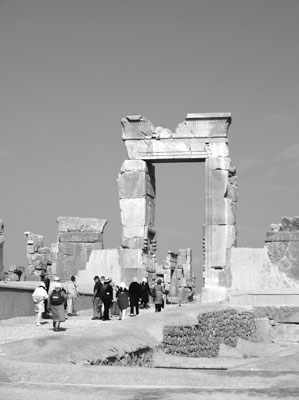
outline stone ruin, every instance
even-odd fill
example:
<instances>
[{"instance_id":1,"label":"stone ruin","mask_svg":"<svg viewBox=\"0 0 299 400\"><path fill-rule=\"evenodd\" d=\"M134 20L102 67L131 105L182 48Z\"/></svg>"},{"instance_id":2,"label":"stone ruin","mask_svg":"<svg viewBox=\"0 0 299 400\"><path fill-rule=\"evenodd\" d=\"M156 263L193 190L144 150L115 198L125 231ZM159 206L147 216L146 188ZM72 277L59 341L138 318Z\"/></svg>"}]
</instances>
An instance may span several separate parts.
<instances>
[{"instance_id":1,"label":"stone ruin","mask_svg":"<svg viewBox=\"0 0 299 400\"><path fill-rule=\"evenodd\" d=\"M203 230L204 282L201 301L206 302L225 300L233 304L257 304L270 302L288 304L298 303L299 274L297 265L299 261L299 217L284 217L281 224L273 224L267 233L264 248L237 248L236 209L238 186L236 168L232 166L228 148L228 129L231 123L231 113L211 113L207 114L188 114L185 120L172 133L168 128L156 127L147 119L140 115L129 116L121 120L123 137L129 158L123 162L117 181L118 185L122 235L120 248L104 249L103 235L107 220L93 218L59 217L57 242L48 248L43 245L43 236L27 233L28 276L38 276L43 269L64 279L69 279L70 275L77 275L78 283L92 283L94 275L110 276L117 283L121 281L129 283L135 275L141 280L145 276L151 278L162 277L169 287L170 297L177 297L179 286L194 286L194 276L192 270L192 249L180 249L176 252L169 251L162 264L157 264L156 253L158 237L155 222L156 189L155 164L169 162L203 162L205 166L205 205Z\"/></svg>"}]
</instances>

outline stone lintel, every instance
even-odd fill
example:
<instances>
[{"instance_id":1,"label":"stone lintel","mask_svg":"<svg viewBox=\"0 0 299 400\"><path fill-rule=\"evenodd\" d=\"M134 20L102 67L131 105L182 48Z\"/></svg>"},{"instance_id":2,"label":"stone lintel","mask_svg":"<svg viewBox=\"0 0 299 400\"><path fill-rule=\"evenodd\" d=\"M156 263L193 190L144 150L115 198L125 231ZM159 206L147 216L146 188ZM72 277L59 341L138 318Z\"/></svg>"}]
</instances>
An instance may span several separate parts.
<instances>
[{"instance_id":1,"label":"stone lintel","mask_svg":"<svg viewBox=\"0 0 299 400\"><path fill-rule=\"evenodd\" d=\"M267 232L265 242L271 242L288 241L286 242L293 241L299 241L299 232L293 231L281 231L277 232Z\"/></svg>"},{"instance_id":2,"label":"stone lintel","mask_svg":"<svg viewBox=\"0 0 299 400\"><path fill-rule=\"evenodd\" d=\"M230 112L220 112L218 113L188 113L186 119L186 120L193 119L205 119L203 120L212 119L231 119L232 115Z\"/></svg>"},{"instance_id":3,"label":"stone lintel","mask_svg":"<svg viewBox=\"0 0 299 400\"><path fill-rule=\"evenodd\" d=\"M67 232L63 233L59 233L58 236L58 241L61 242L82 242L86 243L103 242L103 236L104 235L99 232Z\"/></svg>"},{"instance_id":4,"label":"stone lintel","mask_svg":"<svg viewBox=\"0 0 299 400\"><path fill-rule=\"evenodd\" d=\"M105 227L108 221L105 219L90 218L72 217L57 217L58 229L59 232L70 232L74 231L83 232L98 232L103 233Z\"/></svg>"}]
</instances>

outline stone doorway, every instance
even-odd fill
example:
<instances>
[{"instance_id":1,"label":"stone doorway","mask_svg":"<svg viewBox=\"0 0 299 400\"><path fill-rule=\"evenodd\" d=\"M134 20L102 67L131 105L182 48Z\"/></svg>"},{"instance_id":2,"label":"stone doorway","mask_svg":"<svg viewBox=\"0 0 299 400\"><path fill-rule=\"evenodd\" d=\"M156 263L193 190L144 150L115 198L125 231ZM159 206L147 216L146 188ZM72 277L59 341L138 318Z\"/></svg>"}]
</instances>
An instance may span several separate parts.
<instances>
[{"instance_id":1,"label":"stone doorway","mask_svg":"<svg viewBox=\"0 0 299 400\"><path fill-rule=\"evenodd\" d=\"M205 204L203 234L204 275L203 301L216 301L225 298L227 289L230 285L230 276L226 268L228 256L231 248L236 245L236 220L237 180L235 168L231 167L231 160L229 156L227 134L231 119L231 113L212 113L210 114L188 114L185 120L179 124L174 133L166 128L156 127L147 119L142 116L129 116L122 119L122 137L126 146L129 160L124 161L118 178L122 228L122 248L131 252L131 256L123 258L123 267L128 278L132 275L142 275L143 271L154 269L155 255L157 244L157 232L155 226L155 208L156 198L155 163L166 162L205 162Z\"/></svg>"}]
</instances>

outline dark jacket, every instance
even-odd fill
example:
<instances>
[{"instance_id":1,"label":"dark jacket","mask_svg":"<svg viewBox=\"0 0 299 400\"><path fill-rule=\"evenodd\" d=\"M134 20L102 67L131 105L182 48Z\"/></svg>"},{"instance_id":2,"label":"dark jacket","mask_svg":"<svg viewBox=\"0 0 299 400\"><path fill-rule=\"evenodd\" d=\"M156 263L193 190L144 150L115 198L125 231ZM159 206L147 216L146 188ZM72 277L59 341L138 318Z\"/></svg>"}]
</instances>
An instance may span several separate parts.
<instances>
[{"instance_id":1,"label":"dark jacket","mask_svg":"<svg viewBox=\"0 0 299 400\"><path fill-rule=\"evenodd\" d=\"M140 285L138 282L132 282L129 287L129 294L131 298L140 298L141 294Z\"/></svg>"},{"instance_id":2,"label":"dark jacket","mask_svg":"<svg viewBox=\"0 0 299 400\"><path fill-rule=\"evenodd\" d=\"M111 285L107 283L104 283L101 289L101 293L100 297L102 301L104 301L111 300L112 302L113 296L113 289Z\"/></svg>"},{"instance_id":3,"label":"dark jacket","mask_svg":"<svg viewBox=\"0 0 299 400\"><path fill-rule=\"evenodd\" d=\"M120 310L123 310L128 308L129 306L129 294L127 289L119 289L116 295L117 299L117 302L119 306Z\"/></svg>"},{"instance_id":4,"label":"dark jacket","mask_svg":"<svg viewBox=\"0 0 299 400\"><path fill-rule=\"evenodd\" d=\"M140 285L141 297L142 301L148 302L149 301L150 289L149 284L146 282L142 282Z\"/></svg>"}]
</instances>

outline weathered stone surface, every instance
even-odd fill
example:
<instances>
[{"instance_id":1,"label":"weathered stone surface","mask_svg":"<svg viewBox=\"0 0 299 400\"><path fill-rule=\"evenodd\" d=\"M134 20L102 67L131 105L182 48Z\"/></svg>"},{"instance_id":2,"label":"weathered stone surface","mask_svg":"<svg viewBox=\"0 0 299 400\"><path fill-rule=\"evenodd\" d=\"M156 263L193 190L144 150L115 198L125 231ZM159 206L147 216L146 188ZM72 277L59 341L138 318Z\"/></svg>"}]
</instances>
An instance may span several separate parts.
<instances>
[{"instance_id":1,"label":"weathered stone surface","mask_svg":"<svg viewBox=\"0 0 299 400\"><path fill-rule=\"evenodd\" d=\"M209 157L206 161L206 165L208 169L213 170L229 170L231 165L231 159L228 157Z\"/></svg>"},{"instance_id":2,"label":"weathered stone surface","mask_svg":"<svg viewBox=\"0 0 299 400\"><path fill-rule=\"evenodd\" d=\"M119 175L117 182L118 182L119 192L119 196L121 199L126 198L139 198L149 196L155 197L155 188L153 185L149 175L143 171L130 171L132 172L127 172Z\"/></svg>"},{"instance_id":3,"label":"weathered stone surface","mask_svg":"<svg viewBox=\"0 0 299 400\"><path fill-rule=\"evenodd\" d=\"M212 197L217 197L224 198L227 191L228 181L228 171L226 170L211 170L209 174L209 178L207 183L208 187L206 187L206 192Z\"/></svg>"},{"instance_id":4,"label":"weathered stone surface","mask_svg":"<svg viewBox=\"0 0 299 400\"><path fill-rule=\"evenodd\" d=\"M144 249L145 247L144 242L144 238L142 237L136 237L128 238L124 237L122 240L122 246L123 248L136 249Z\"/></svg>"},{"instance_id":5,"label":"weathered stone surface","mask_svg":"<svg viewBox=\"0 0 299 400\"><path fill-rule=\"evenodd\" d=\"M103 233L105 227L107 223L106 219L89 218L71 217L57 217L58 227L58 232L70 232L74 231L83 232L88 232L93 231Z\"/></svg>"},{"instance_id":6,"label":"weathered stone surface","mask_svg":"<svg viewBox=\"0 0 299 400\"><path fill-rule=\"evenodd\" d=\"M237 202L238 198L238 179L236 175L232 176L231 175L228 179L227 193L226 197L231 199L232 201Z\"/></svg>"},{"instance_id":7,"label":"weathered stone surface","mask_svg":"<svg viewBox=\"0 0 299 400\"><path fill-rule=\"evenodd\" d=\"M31 232L24 232L24 233L27 237L27 239L30 244L33 244L39 247L43 247L43 241L44 237L41 235L36 234Z\"/></svg>"},{"instance_id":8,"label":"weathered stone surface","mask_svg":"<svg viewBox=\"0 0 299 400\"><path fill-rule=\"evenodd\" d=\"M274 343L280 343L285 342L294 343L298 343L299 331L299 324L278 324L273 327L272 332L272 339Z\"/></svg>"},{"instance_id":9,"label":"weathered stone surface","mask_svg":"<svg viewBox=\"0 0 299 400\"><path fill-rule=\"evenodd\" d=\"M120 172L122 173L136 171L141 171L148 172L148 163L142 160L125 160L122 165L121 168Z\"/></svg>"},{"instance_id":10,"label":"weathered stone surface","mask_svg":"<svg viewBox=\"0 0 299 400\"><path fill-rule=\"evenodd\" d=\"M133 139L143 139L148 136L151 137L154 130L155 129L152 123L146 118L140 115L135 116L129 116L122 118L121 122L122 128L122 140Z\"/></svg>"},{"instance_id":11,"label":"weathered stone surface","mask_svg":"<svg viewBox=\"0 0 299 400\"><path fill-rule=\"evenodd\" d=\"M38 249L38 253L41 254L49 254L50 252L50 248L48 247L41 247Z\"/></svg>"},{"instance_id":12,"label":"weathered stone surface","mask_svg":"<svg viewBox=\"0 0 299 400\"><path fill-rule=\"evenodd\" d=\"M265 342L267 343L272 341L271 327L268 318L255 318L256 332L256 338L257 342Z\"/></svg>"},{"instance_id":13,"label":"weathered stone surface","mask_svg":"<svg viewBox=\"0 0 299 400\"><path fill-rule=\"evenodd\" d=\"M278 242L282 241L286 242L293 241L299 241L299 231L279 231L277 232L269 231L266 233L266 237L265 242Z\"/></svg>"},{"instance_id":14,"label":"weathered stone surface","mask_svg":"<svg viewBox=\"0 0 299 400\"><path fill-rule=\"evenodd\" d=\"M284 231L299 231L299 216L294 216L296 217L282 217L281 224L281 230Z\"/></svg>"},{"instance_id":15,"label":"weathered stone surface","mask_svg":"<svg viewBox=\"0 0 299 400\"><path fill-rule=\"evenodd\" d=\"M141 237L139 238L145 238L146 236L146 226L142 225L137 225L133 226L129 225L131 226L124 226L123 229L123 240L128 239Z\"/></svg>"},{"instance_id":16,"label":"weathered stone surface","mask_svg":"<svg viewBox=\"0 0 299 400\"><path fill-rule=\"evenodd\" d=\"M208 269L213 268L224 268L226 265L226 259L227 251L230 247L234 245L236 241L236 231L234 225L226 225L220 226L214 225L210 225L205 227L204 231L205 239L205 258L206 274L208 273ZM218 274L217 277L218 280Z\"/></svg>"},{"instance_id":17,"label":"weathered stone surface","mask_svg":"<svg viewBox=\"0 0 299 400\"><path fill-rule=\"evenodd\" d=\"M297 283L276 265L271 263L270 258L269 260L267 249L265 248L232 248L230 255L230 262L229 266L231 270L232 278L232 284L231 289L245 292L255 290L273 289L277 290L287 288L296 287Z\"/></svg>"},{"instance_id":18,"label":"weathered stone surface","mask_svg":"<svg viewBox=\"0 0 299 400\"><path fill-rule=\"evenodd\" d=\"M211 157L227 157L229 156L229 152L228 147L226 143L210 143L209 147L211 151Z\"/></svg>"},{"instance_id":19,"label":"weathered stone surface","mask_svg":"<svg viewBox=\"0 0 299 400\"><path fill-rule=\"evenodd\" d=\"M231 113L188 113L186 119L186 124L195 137L226 137L227 135L228 128L231 122Z\"/></svg>"},{"instance_id":20,"label":"weathered stone surface","mask_svg":"<svg viewBox=\"0 0 299 400\"><path fill-rule=\"evenodd\" d=\"M209 201L211 201L211 208L207 212L206 218L208 223L212 225L234 225L236 222L236 214L235 205L230 199L226 198L213 198Z\"/></svg>"},{"instance_id":21,"label":"weathered stone surface","mask_svg":"<svg viewBox=\"0 0 299 400\"><path fill-rule=\"evenodd\" d=\"M92 231L84 232L80 232L75 231L71 232L68 232L58 233L58 241L61 242L82 242L86 243L103 242L103 234L99 232L90 232Z\"/></svg>"},{"instance_id":22,"label":"weathered stone surface","mask_svg":"<svg viewBox=\"0 0 299 400\"><path fill-rule=\"evenodd\" d=\"M143 253L141 249L121 249L120 252L122 263L123 268L127 268L142 269L143 267Z\"/></svg>"},{"instance_id":23,"label":"weathered stone surface","mask_svg":"<svg viewBox=\"0 0 299 400\"><path fill-rule=\"evenodd\" d=\"M131 199L120 199L121 218L121 222L123 226L127 226L144 225L146 224L146 212L147 204L146 199L142 198L135 198Z\"/></svg>"},{"instance_id":24,"label":"weathered stone surface","mask_svg":"<svg viewBox=\"0 0 299 400\"><path fill-rule=\"evenodd\" d=\"M93 283L93 279L95 275L109 277L118 285L121 281L121 269L119 253L119 249L113 249L93 250L90 255L89 260L86 265L86 269L79 271L77 280L80 285L80 282L85 283Z\"/></svg>"}]
</instances>

